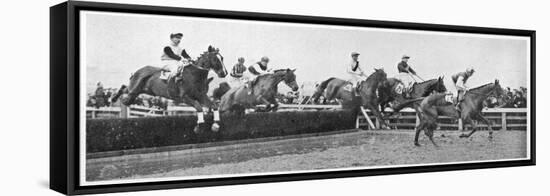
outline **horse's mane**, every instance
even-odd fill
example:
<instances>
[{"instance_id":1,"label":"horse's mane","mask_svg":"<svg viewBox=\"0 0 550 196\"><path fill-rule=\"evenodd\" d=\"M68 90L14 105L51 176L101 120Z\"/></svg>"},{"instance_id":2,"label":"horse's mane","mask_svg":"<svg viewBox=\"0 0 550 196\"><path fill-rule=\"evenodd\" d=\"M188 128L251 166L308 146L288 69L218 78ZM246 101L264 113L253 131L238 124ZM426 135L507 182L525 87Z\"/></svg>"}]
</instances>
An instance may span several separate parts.
<instances>
[{"instance_id":1,"label":"horse's mane","mask_svg":"<svg viewBox=\"0 0 550 196\"><path fill-rule=\"evenodd\" d=\"M432 79L424 81L417 83L418 84L422 84L434 81L434 80L438 80L438 78L434 78L436 79Z\"/></svg>"},{"instance_id":2,"label":"horse's mane","mask_svg":"<svg viewBox=\"0 0 550 196\"><path fill-rule=\"evenodd\" d=\"M479 90L479 89L489 85L492 85L494 83L487 83L489 84L485 84L471 89L468 91L472 91Z\"/></svg>"}]
</instances>

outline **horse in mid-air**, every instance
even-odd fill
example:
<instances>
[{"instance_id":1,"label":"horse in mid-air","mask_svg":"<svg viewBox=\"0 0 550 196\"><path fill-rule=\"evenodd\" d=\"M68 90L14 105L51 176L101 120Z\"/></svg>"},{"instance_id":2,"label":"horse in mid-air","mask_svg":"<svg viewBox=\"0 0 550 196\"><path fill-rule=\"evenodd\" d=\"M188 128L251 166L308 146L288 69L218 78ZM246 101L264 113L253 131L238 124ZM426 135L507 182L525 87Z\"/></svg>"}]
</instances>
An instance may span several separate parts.
<instances>
[{"instance_id":1,"label":"horse in mid-air","mask_svg":"<svg viewBox=\"0 0 550 196\"><path fill-rule=\"evenodd\" d=\"M313 102L318 102L320 96L324 96L327 100L331 100L335 99L340 101L343 109L358 109L358 107L362 106L370 110L376 117L384 128L389 128L386 122L385 122L379 109L377 90L379 86L382 82L387 80L387 75L383 69L375 69L374 73L368 76L366 80L360 82L357 90L352 88L352 84L348 81L333 77L330 78L322 82L317 88L312 96Z\"/></svg>"},{"instance_id":2,"label":"horse in mid-air","mask_svg":"<svg viewBox=\"0 0 550 196\"><path fill-rule=\"evenodd\" d=\"M482 116L483 103L489 96L502 97L503 91L497 79L494 83L490 83L468 90L464 95L464 99L460 103L460 110L457 110L453 103L446 101L446 97L450 94L439 93L433 94L423 99L421 98L411 100L397 107L403 107L412 103L420 101L420 103L417 109L419 116L420 122L416 129L414 144L419 147L418 139L420 131L424 130L426 134L435 146L438 146L433 140L433 132L437 127L437 116L445 116L457 119L461 119L464 125L464 129L467 130L467 125L472 126L472 131L467 134L461 134L460 137L465 138L470 137L473 133L477 131L477 125L473 121L482 121L488 126L489 132L489 138L492 138L493 129L492 126L492 122Z\"/></svg>"},{"instance_id":3,"label":"horse in mid-air","mask_svg":"<svg viewBox=\"0 0 550 196\"><path fill-rule=\"evenodd\" d=\"M379 102L383 112L386 107L391 107L390 103L393 103L394 105L398 105L408 99L413 99L427 96L435 92L442 93L447 91L444 82L444 77L438 77L438 78L427 80L422 82L414 83L411 88L410 97L406 98L403 94L403 83L399 79L395 78L388 78L386 81L382 82L378 90ZM396 113L400 111L394 109L392 113Z\"/></svg>"},{"instance_id":4,"label":"horse in mid-air","mask_svg":"<svg viewBox=\"0 0 550 196\"><path fill-rule=\"evenodd\" d=\"M204 123L203 107L207 107L211 109L215 109L213 102L207 95L209 84L213 78L208 78L208 74L210 70L214 71L220 78L224 78L228 74L223 62L223 56L219 53L219 49L209 46L206 52L202 53L198 59L191 64L178 69L175 75L167 81L160 79L161 72L161 68L153 66L146 66L139 69L130 77L130 81L128 86L122 85L117 94L113 98L114 102L123 94L128 94L120 101L125 105L129 105L134 104L136 98L141 94L146 94L154 96L158 96L174 100L175 103L184 103L193 106L197 112L197 124L194 131L198 133L200 124ZM219 112L214 110L214 122L211 128L213 132L219 130Z\"/></svg>"},{"instance_id":5,"label":"horse in mid-air","mask_svg":"<svg viewBox=\"0 0 550 196\"><path fill-rule=\"evenodd\" d=\"M250 88L244 85L238 87L232 88L221 97L220 106L220 110L222 113L231 112L242 115L245 113L245 109L254 107L258 105L265 104L265 111L276 111L279 104L275 98L278 91L278 83L283 82L294 91L298 91L299 87L296 81L296 76L294 73L296 69L280 69L273 71L273 73L261 75L251 82Z\"/></svg>"}]
</instances>

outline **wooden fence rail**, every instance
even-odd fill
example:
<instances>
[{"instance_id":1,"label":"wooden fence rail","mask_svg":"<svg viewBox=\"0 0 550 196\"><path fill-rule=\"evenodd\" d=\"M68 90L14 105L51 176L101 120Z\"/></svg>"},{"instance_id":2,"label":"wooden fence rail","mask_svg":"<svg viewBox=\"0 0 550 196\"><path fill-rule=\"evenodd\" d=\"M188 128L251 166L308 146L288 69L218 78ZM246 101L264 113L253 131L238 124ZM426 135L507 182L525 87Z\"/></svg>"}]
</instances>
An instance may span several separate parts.
<instances>
[{"instance_id":1,"label":"wooden fence rail","mask_svg":"<svg viewBox=\"0 0 550 196\"><path fill-rule=\"evenodd\" d=\"M527 112L527 108L489 108L482 111L484 117L493 123L493 129L498 130L526 130L528 121ZM414 110L407 108L399 112L397 116L389 118L387 122L392 128L407 129L414 129L418 121ZM380 124L368 110L366 115L359 115L356 124L356 128L380 129ZM442 116L438 120L439 128L445 130L462 130L465 128L460 120L457 120ZM481 129L488 129L487 125L480 122L476 125ZM365 116L367 116L374 124L374 126L368 125L370 124Z\"/></svg>"}]
</instances>

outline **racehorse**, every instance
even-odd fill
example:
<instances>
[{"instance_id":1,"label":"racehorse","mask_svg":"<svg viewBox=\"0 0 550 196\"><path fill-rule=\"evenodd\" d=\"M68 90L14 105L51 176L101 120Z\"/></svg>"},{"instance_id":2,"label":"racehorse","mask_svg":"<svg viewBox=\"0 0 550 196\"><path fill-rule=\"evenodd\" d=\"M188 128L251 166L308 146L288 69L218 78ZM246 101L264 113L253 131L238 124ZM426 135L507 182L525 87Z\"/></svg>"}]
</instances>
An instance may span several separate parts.
<instances>
[{"instance_id":1,"label":"racehorse","mask_svg":"<svg viewBox=\"0 0 550 196\"><path fill-rule=\"evenodd\" d=\"M436 145L433 139L433 130L437 128L436 120L438 116L445 116L457 119L461 118L466 131L469 124L472 128L472 131L467 134L461 134L460 138L469 137L478 130L475 121L482 121L488 126L489 132L489 138L492 138L492 122L483 117L481 111L483 108L483 102L491 95L499 97L504 93L497 79L495 82L483 85L469 90L465 93L463 101L460 102L460 111L455 108L454 104L445 101L446 94L439 93L430 95L423 100L421 97L398 106L402 107L407 104L420 100L422 100L417 110L419 111L420 123L416 128L415 141L414 140L415 145L419 146L418 137L421 130L428 130L424 132L430 139L434 145Z\"/></svg>"},{"instance_id":2,"label":"racehorse","mask_svg":"<svg viewBox=\"0 0 550 196\"><path fill-rule=\"evenodd\" d=\"M357 95L356 89L352 89L352 84L349 82L338 78L332 77L322 82L317 88L315 92L312 96L313 101L317 102L320 96L324 93L324 97L328 100L332 100L334 99L341 100L342 107L348 109L357 109L358 106L362 106L368 108L376 117L382 125L383 127L388 128L388 126L383 119L379 109L378 98L376 93L380 83L387 80L387 75L383 69L375 69L374 73L368 76L366 80L360 82L358 89L360 95Z\"/></svg>"},{"instance_id":3,"label":"racehorse","mask_svg":"<svg viewBox=\"0 0 550 196\"><path fill-rule=\"evenodd\" d=\"M289 87L294 91L297 91L299 87L296 81L296 76L294 73L296 69L279 69L270 74L261 75L251 82L250 88L245 87L248 85L243 85L239 87L232 88L222 96L220 104L220 111L223 113L228 112L232 112L243 115L245 111L245 109L254 107L260 104L265 104L266 108L265 111L277 111L278 103L275 98L278 90L278 84L283 81ZM251 89L253 93L250 93Z\"/></svg>"},{"instance_id":4,"label":"racehorse","mask_svg":"<svg viewBox=\"0 0 550 196\"><path fill-rule=\"evenodd\" d=\"M129 95L121 101L125 105L132 105L139 94L146 94L163 97L174 100L177 103L184 103L193 106L197 112L197 124L194 131L198 133L200 124L204 123L204 119L203 106L207 107L211 109L215 109L212 100L207 96L209 82L214 78L207 79L209 71L212 70L222 79L227 75L227 71L223 63L223 56L219 53L219 49L209 46L207 51L200 55L197 60L186 66L177 70L176 74L167 81L160 79L161 68L152 66L146 66L136 71L130 78L130 82L127 88L123 84L113 99L115 102L124 92ZM219 112L214 110L214 122L211 127L212 131L219 131Z\"/></svg>"},{"instance_id":5,"label":"racehorse","mask_svg":"<svg viewBox=\"0 0 550 196\"><path fill-rule=\"evenodd\" d=\"M393 78L389 78L381 84L378 90L379 101L382 111L389 106L389 104L395 101L395 104L406 101L406 99L403 94L397 93L403 90L402 89L403 83L399 79ZM446 92L447 90L444 84L444 77L438 77L438 78L425 81L418 83L414 83L411 88L410 99L422 97L426 97L434 92L440 92L438 93ZM399 112L394 109L393 113Z\"/></svg>"}]
</instances>

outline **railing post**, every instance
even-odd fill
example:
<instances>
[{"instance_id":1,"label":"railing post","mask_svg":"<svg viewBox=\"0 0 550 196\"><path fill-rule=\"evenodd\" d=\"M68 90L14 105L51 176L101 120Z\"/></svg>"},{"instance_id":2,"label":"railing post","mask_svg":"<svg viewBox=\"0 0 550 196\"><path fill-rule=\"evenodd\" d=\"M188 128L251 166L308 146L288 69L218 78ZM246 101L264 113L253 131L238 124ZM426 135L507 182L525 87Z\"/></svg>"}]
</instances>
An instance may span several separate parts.
<instances>
[{"instance_id":1,"label":"railing post","mask_svg":"<svg viewBox=\"0 0 550 196\"><path fill-rule=\"evenodd\" d=\"M356 124L355 128L358 129L360 124L360 115L357 115L356 118Z\"/></svg>"},{"instance_id":2,"label":"railing post","mask_svg":"<svg viewBox=\"0 0 550 196\"><path fill-rule=\"evenodd\" d=\"M120 114L122 118L128 118L129 116L129 107L123 104L122 103L120 108L121 110Z\"/></svg>"},{"instance_id":3,"label":"railing post","mask_svg":"<svg viewBox=\"0 0 550 196\"><path fill-rule=\"evenodd\" d=\"M501 130L507 130L507 123L506 116L507 118L506 112L502 112L501 115Z\"/></svg>"},{"instance_id":4,"label":"railing post","mask_svg":"<svg viewBox=\"0 0 550 196\"><path fill-rule=\"evenodd\" d=\"M463 130L463 122L461 118L459 118L458 121L458 130L461 131Z\"/></svg>"},{"instance_id":5,"label":"railing post","mask_svg":"<svg viewBox=\"0 0 550 196\"><path fill-rule=\"evenodd\" d=\"M380 129L380 125L381 127L380 122L377 117L376 120L375 125L376 129Z\"/></svg>"},{"instance_id":6,"label":"railing post","mask_svg":"<svg viewBox=\"0 0 550 196\"><path fill-rule=\"evenodd\" d=\"M91 114L91 118L94 119L96 118L96 110L92 110Z\"/></svg>"}]
</instances>

